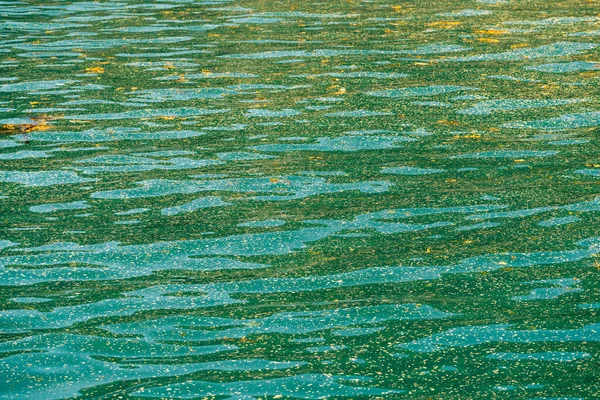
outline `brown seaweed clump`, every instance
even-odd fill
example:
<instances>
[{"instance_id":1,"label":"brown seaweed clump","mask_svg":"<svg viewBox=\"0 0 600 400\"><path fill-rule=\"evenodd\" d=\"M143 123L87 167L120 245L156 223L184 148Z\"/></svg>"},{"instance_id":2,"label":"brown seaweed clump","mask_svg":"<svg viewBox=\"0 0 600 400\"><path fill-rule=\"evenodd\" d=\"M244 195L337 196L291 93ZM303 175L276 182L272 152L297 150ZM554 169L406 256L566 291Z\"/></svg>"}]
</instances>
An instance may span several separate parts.
<instances>
[{"instance_id":1,"label":"brown seaweed clump","mask_svg":"<svg viewBox=\"0 0 600 400\"><path fill-rule=\"evenodd\" d=\"M0 130L0 134L6 134L10 135L17 134L25 134L36 131L46 131L52 128L52 126L49 122L58 118L50 116L42 115L30 119L31 122L26 123L14 124L5 124L1 126Z\"/></svg>"}]
</instances>

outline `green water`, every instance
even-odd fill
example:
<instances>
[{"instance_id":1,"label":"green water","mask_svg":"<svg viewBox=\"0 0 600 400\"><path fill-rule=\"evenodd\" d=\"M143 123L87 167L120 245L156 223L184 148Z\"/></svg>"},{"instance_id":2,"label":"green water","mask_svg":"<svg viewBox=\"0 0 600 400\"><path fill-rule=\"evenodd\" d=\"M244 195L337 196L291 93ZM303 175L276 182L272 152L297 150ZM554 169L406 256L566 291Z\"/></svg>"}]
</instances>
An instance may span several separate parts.
<instances>
[{"instance_id":1,"label":"green water","mask_svg":"<svg viewBox=\"0 0 600 400\"><path fill-rule=\"evenodd\" d=\"M600 4L596 1L339 1L310 2L201 0L102 1L4 0L0 6L0 399L277 399L600 399L600 259L600 146Z\"/></svg>"}]
</instances>

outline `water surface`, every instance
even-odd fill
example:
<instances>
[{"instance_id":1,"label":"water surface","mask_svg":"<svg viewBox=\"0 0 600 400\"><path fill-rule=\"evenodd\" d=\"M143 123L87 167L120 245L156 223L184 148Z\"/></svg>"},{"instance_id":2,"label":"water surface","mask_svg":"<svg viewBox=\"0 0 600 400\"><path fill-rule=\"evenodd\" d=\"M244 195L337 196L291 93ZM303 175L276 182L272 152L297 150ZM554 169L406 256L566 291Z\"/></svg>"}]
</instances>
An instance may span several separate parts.
<instances>
[{"instance_id":1,"label":"water surface","mask_svg":"<svg viewBox=\"0 0 600 400\"><path fill-rule=\"evenodd\" d=\"M600 149L599 144L600 20L597 1L454 0L434 3L370 1L272 2L215 0L26 1L0 1L0 379L1 399L193 399L342 398L431 399L599 399L599 363Z\"/></svg>"}]
</instances>

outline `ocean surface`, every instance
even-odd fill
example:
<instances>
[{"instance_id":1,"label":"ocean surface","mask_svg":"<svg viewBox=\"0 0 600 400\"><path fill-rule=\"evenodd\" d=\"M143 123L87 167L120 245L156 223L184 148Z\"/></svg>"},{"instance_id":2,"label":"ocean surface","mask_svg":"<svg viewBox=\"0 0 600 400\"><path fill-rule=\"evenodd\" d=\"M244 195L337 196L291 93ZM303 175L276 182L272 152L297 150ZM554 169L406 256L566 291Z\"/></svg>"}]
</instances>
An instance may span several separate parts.
<instances>
[{"instance_id":1,"label":"ocean surface","mask_svg":"<svg viewBox=\"0 0 600 400\"><path fill-rule=\"evenodd\" d=\"M593 0L303 1L161 0L1 0L0 9L0 399L522 399L569 400L600 399L600 2Z\"/></svg>"}]
</instances>

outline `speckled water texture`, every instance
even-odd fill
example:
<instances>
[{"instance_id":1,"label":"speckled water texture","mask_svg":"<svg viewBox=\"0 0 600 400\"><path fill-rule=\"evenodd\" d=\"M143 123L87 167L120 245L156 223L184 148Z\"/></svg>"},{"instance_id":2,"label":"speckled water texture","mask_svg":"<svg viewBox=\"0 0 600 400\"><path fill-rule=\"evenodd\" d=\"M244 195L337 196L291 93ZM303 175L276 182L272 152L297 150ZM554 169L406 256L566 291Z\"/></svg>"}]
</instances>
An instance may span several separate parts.
<instances>
[{"instance_id":1,"label":"speckled water texture","mask_svg":"<svg viewBox=\"0 0 600 400\"><path fill-rule=\"evenodd\" d=\"M0 399L522 399L600 399L600 96L600 2L593 0L340 1L130 0L1 0L0 15Z\"/></svg>"}]
</instances>

